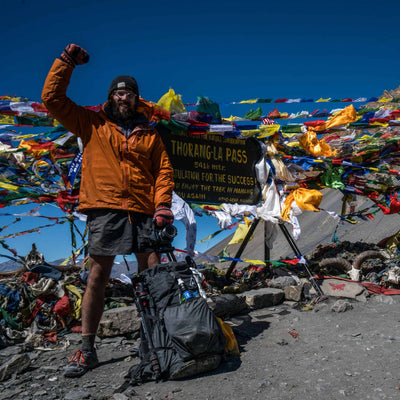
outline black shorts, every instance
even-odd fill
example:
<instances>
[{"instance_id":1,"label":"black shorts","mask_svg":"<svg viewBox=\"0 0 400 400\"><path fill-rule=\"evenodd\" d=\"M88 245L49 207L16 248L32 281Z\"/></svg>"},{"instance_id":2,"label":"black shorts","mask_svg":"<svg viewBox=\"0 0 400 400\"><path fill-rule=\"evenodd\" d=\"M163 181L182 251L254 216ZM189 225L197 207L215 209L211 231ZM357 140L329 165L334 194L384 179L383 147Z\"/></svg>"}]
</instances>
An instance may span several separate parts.
<instances>
[{"instance_id":1,"label":"black shorts","mask_svg":"<svg viewBox=\"0 0 400 400\"><path fill-rule=\"evenodd\" d=\"M87 211L87 223L89 231L88 242L88 250L90 255L127 255L133 253L155 252L151 244L149 237L153 231L154 227L152 216L136 212L123 210L101 209L97 209Z\"/></svg>"}]
</instances>

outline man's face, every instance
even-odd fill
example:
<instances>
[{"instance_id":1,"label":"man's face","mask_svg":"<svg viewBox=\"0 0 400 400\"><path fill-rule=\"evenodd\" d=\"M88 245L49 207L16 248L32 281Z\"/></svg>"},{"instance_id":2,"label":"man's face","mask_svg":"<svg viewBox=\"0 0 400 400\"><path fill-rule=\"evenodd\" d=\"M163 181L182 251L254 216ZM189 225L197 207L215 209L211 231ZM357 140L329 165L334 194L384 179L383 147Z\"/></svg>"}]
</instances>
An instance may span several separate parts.
<instances>
[{"instance_id":1,"label":"man's face","mask_svg":"<svg viewBox=\"0 0 400 400\"><path fill-rule=\"evenodd\" d=\"M111 105L113 114L116 119L127 120L131 118L135 115L137 96L134 92L127 90L117 90L112 93L111 99Z\"/></svg>"}]
</instances>

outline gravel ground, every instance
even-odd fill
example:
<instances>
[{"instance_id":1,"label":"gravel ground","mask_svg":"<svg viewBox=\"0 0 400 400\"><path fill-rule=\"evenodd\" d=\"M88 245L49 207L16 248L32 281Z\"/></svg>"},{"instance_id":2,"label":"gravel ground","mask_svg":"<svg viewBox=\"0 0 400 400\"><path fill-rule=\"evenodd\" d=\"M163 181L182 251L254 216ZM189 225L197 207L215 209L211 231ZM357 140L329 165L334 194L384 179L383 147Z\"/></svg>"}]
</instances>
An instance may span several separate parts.
<instances>
[{"instance_id":1,"label":"gravel ground","mask_svg":"<svg viewBox=\"0 0 400 400\"><path fill-rule=\"evenodd\" d=\"M227 359L216 370L204 375L181 381L150 382L139 386L127 388L123 393L114 394L124 381L124 376L131 366L140 361L131 351L139 341L120 337L99 340L97 344L100 366L77 379L67 379L62 376L62 371L70 355L79 345L80 335L72 334L45 349L29 352L32 363L29 369L0 383L0 399L34 400L38 399L63 400L97 399L136 400L235 400L258 399L281 400L380 399L400 399L400 374L398 360L400 352L400 332L398 328L400 319L400 296L370 296L365 303L347 299L352 308L344 312L333 312L332 307L338 300L332 297L318 304L312 311L302 311L290 303L258 310L239 316L232 317L228 322L232 325L241 350L241 356ZM367 243L374 243L398 231L399 219L397 215L385 216L378 214L373 222L363 221L355 225L339 227L338 234L340 240L362 240ZM307 213L301 223L303 233L298 245L303 254L310 254L319 243L330 243L334 228L331 218L322 213ZM263 258L263 230L262 224L243 254L243 258ZM293 255L288 243L279 234L271 254L271 259L278 259L282 256ZM338 211L341 204L339 195L334 191L323 197L322 209ZM22 350L17 345L0 350L1 364ZM217 246L210 254L219 254ZM237 249L232 245L231 253L235 254ZM227 244L221 241L221 249ZM365 207L363 202L358 208Z\"/></svg>"},{"instance_id":2,"label":"gravel ground","mask_svg":"<svg viewBox=\"0 0 400 400\"><path fill-rule=\"evenodd\" d=\"M130 367L139 361L131 352L137 341L119 337L99 340L97 344L100 366L78 379L69 379L62 377L62 370L68 357L78 344L79 335L68 335L64 344L71 343L66 349L61 341L58 346L49 351L39 350L29 353L34 362L29 370L0 383L0 399L7 399L134 399L154 400L257 399L295 400L306 399L400 399L400 375L398 361L400 350L400 335L398 328L400 319L399 296L372 296L365 302L346 300L353 307L344 312L333 312L332 307L338 299L331 298L317 304L312 311L304 311L294 308L295 303L286 303L233 317L228 321L233 327L240 346L241 356L227 359L216 370L204 375L181 381L150 382L139 386L127 388L123 393L115 394L116 389L123 383L123 377ZM18 351L18 347L14 346L1 350L0 357L4 357Z\"/></svg>"}]
</instances>

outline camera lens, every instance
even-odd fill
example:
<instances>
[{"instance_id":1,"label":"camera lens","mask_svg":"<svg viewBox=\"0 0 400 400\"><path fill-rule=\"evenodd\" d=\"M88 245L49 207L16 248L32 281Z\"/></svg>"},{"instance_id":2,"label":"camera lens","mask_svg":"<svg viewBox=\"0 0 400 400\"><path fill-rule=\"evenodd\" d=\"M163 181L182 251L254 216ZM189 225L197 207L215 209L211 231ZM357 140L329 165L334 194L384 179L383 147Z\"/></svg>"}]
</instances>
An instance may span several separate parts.
<instances>
[{"instance_id":1,"label":"camera lens","mask_svg":"<svg viewBox=\"0 0 400 400\"><path fill-rule=\"evenodd\" d=\"M172 241L177 234L177 228L173 225L166 225L162 230L160 233L160 237L161 237L163 241Z\"/></svg>"}]
</instances>

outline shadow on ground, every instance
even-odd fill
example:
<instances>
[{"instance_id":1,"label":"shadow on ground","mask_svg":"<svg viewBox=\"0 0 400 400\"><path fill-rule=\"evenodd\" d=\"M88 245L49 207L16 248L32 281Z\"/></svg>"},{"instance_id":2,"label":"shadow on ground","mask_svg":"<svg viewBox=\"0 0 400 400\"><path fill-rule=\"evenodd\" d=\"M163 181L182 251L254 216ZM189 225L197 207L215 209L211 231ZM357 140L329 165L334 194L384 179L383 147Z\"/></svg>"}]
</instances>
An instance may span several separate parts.
<instances>
[{"instance_id":1,"label":"shadow on ground","mask_svg":"<svg viewBox=\"0 0 400 400\"><path fill-rule=\"evenodd\" d=\"M270 323L266 321L255 321L248 315L241 316L230 319L233 325L232 328L240 348L241 347L248 343L247 342L263 333L267 329L270 327Z\"/></svg>"}]
</instances>

